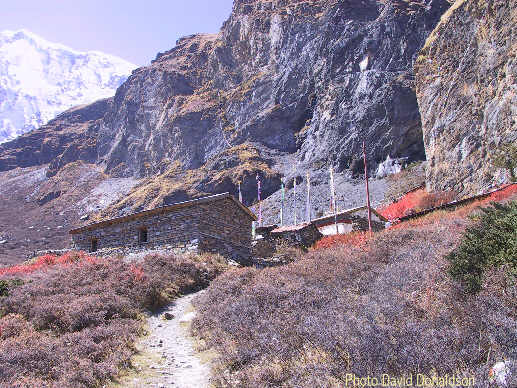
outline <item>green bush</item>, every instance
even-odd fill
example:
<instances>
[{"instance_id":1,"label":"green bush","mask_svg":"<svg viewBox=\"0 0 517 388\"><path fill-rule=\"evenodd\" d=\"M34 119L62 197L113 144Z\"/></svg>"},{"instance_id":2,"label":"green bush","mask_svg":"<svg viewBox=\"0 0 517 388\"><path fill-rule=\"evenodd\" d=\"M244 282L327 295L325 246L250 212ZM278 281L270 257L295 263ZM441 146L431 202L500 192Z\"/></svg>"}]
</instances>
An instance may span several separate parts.
<instances>
[{"instance_id":1,"label":"green bush","mask_svg":"<svg viewBox=\"0 0 517 388\"><path fill-rule=\"evenodd\" d=\"M499 168L506 169L510 175L512 182L517 181L517 175L515 174L515 170L517 167L517 145L511 144L505 144L500 147L493 155L492 162L493 166Z\"/></svg>"},{"instance_id":2,"label":"green bush","mask_svg":"<svg viewBox=\"0 0 517 388\"><path fill-rule=\"evenodd\" d=\"M0 280L0 297L9 295L9 290L16 286L22 285L23 281L19 279L14 279L12 280Z\"/></svg>"},{"instance_id":3,"label":"green bush","mask_svg":"<svg viewBox=\"0 0 517 388\"><path fill-rule=\"evenodd\" d=\"M460 246L447 256L450 263L449 273L453 278L462 282L468 293L476 293L481 289L483 273L487 268L505 266L508 270L509 276L515 277L517 273L517 202L512 202L506 205L494 203L493 207L481 209L482 213L476 225L467 229Z\"/></svg>"}]
</instances>

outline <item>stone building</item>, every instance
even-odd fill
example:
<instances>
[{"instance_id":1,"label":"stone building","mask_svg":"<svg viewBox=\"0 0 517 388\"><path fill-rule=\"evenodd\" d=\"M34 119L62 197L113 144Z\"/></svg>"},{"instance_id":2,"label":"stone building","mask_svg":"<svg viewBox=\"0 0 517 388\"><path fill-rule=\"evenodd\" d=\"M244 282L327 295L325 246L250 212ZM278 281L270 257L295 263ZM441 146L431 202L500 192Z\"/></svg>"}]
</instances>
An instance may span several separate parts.
<instances>
[{"instance_id":1,"label":"stone building","mask_svg":"<svg viewBox=\"0 0 517 388\"><path fill-rule=\"evenodd\" d=\"M143 250L154 249L170 250L177 253L184 252L192 252L196 253L207 252L218 253L228 258L241 262L246 262L250 260L251 252L251 226L256 217L250 210L228 193L224 193L156 208L87 225L70 231L75 249L106 254L113 253L126 253Z\"/></svg>"}]
</instances>

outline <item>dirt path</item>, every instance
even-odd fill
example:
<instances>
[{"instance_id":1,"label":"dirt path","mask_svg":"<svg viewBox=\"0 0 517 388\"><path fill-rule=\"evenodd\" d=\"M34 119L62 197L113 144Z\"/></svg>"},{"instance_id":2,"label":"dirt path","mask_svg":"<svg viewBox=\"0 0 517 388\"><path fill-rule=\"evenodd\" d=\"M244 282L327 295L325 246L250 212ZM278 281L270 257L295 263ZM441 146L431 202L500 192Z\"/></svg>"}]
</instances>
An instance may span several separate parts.
<instances>
[{"instance_id":1,"label":"dirt path","mask_svg":"<svg viewBox=\"0 0 517 388\"><path fill-rule=\"evenodd\" d=\"M158 313L148 317L148 329L150 334L142 339L137 345L139 352L132 361L136 370L121 378L114 387L146 387L205 388L210 387L209 381L210 371L207 361L210 357L206 352L199 353L194 350L194 343L189 334L189 326L195 315L191 302L198 293L194 293L180 298ZM166 313L172 314L173 318L169 320L163 319Z\"/></svg>"}]
</instances>

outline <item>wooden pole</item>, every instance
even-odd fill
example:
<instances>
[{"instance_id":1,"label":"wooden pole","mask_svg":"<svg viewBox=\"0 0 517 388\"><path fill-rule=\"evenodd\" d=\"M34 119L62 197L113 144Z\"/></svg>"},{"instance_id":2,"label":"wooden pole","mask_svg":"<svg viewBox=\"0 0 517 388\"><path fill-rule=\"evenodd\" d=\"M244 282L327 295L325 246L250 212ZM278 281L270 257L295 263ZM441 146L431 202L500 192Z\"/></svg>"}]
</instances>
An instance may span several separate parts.
<instances>
[{"instance_id":1,"label":"wooden pole","mask_svg":"<svg viewBox=\"0 0 517 388\"><path fill-rule=\"evenodd\" d=\"M284 224L284 219L283 215L284 211L284 205L285 191L285 187L283 179L282 178L281 185L281 199L280 218L280 225L283 226Z\"/></svg>"},{"instance_id":2,"label":"wooden pole","mask_svg":"<svg viewBox=\"0 0 517 388\"><path fill-rule=\"evenodd\" d=\"M330 167L330 180L331 200L331 205L333 209L335 222L336 234L336 235L339 234L338 226L337 221L337 209L336 205L335 188L334 178L333 169L334 168Z\"/></svg>"},{"instance_id":3,"label":"wooden pole","mask_svg":"<svg viewBox=\"0 0 517 388\"><path fill-rule=\"evenodd\" d=\"M294 179L294 225L298 224L297 223L297 206L296 189L296 176Z\"/></svg>"},{"instance_id":4,"label":"wooden pole","mask_svg":"<svg viewBox=\"0 0 517 388\"><path fill-rule=\"evenodd\" d=\"M370 204L369 187L368 174L367 167L367 163L365 147L365 143L363 140L363 148L364 168L365 175L366 189L367 204L368 212L368 218L369 230L370 234L372 232L371 219L371 209Z\"/></svg>"},{"instance_id":5,"label":"wooden pole","mask_svg":"<svg viewBox=\"0 0 517 388\"><path fill-rule=\"evenodd\" d=\"M311 222L311 215L310 196L310 176L308 171L306 174L307 193L306 206L306 216L307 222Z\"/></svg>"}]
</instances>

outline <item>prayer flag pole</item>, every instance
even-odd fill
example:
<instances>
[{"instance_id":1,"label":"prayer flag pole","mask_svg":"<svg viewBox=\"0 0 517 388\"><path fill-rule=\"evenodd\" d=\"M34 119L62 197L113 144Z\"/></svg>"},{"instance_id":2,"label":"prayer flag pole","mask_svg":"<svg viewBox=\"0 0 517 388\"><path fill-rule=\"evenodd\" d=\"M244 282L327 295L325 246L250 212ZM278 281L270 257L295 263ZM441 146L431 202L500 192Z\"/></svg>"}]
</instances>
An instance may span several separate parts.
<instances>
[{"instance_id":1,"label":"prayer flag pole","mask_svg":"<svg viewBox=\"0 0 517 388\"><path fill-rule=\"evenodd\" d=\"M258 172L256 176L258 193L259 211L259 216L258 218L259 226L262 226L262 222L261 205L261 187L260 178L258 174Z\"/></svg>"},{"instance_id":2,"label":"prayer flag pole","mask_svg":"<svg viewBox=\"0 0 517 388\"><path fill-rule=\"evenodd\" d=\"M307 193L306 212L306 216L307 222L311 222L311 218L310 193L310 176L308 171L306 174Z\"/></svg>"},{"instance_id":3,"label":"prayer flag pole","mask_svg":"<svg viewBox=\"0 0 517 388\"><path fill-rule=\"evenodd\" d=\"M285 187L283 179L282 178L281 185L281 199L280 218L280 225L283 226L283 215L284 205L285 191Z\"/></svg>"},{"instance_id":4,"label":"prayer flag pole","mask_svg":"<svg viewBox=\"0 0 517 388\"><path fill-rule=\"evenodd\" d=\"M365 175L366 189L367 202L368 214L368 218L369 230L370 234L372 232L371 219L371 209L370 205L369 186L368 177L367 166L367 162L365 148L365 143L363 140L363 148L364 168Z\"/></svg>"},{"instance_id":5,"label":"prayer flag pole","mask_svg":"<svg viewBox=\"0 0 517 388\"><path fill-rule=\"evenodd\" d=\"M296 204L297 206L296 189L296 176L294 179L294 223L296 226L297 222L297 209Z\"/></svg>"},{"instance_id":6,"label":"prayer flag pole","mask_svg":"<svg viewBox=\"0 0 517 388\"><path fill-rule=\"evenodd\" d=\"M333 208L334 214L336 232L336 236L339 233L337 221L337 211L335 193L334 176L332 167L330 167L330 180L331 200L331 207Z\"/></svg>"}]
</instances>

